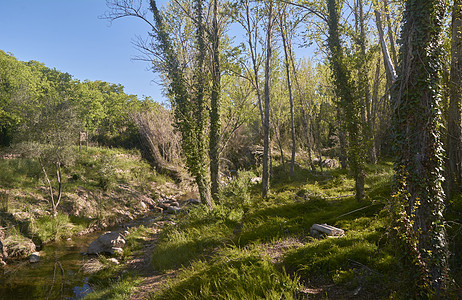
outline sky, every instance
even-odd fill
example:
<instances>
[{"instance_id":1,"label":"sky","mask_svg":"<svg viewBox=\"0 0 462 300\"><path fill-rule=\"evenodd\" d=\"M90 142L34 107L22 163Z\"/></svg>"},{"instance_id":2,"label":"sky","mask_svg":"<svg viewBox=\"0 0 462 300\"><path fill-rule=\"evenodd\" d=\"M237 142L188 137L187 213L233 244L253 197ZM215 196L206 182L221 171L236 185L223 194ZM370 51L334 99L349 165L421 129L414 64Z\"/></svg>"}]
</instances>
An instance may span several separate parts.
<instances>
[{"instance_id":1,"label":"sky","mask_svg":"<svg viewBox=\"0 0 462 300\"><path fill-rule=\"evenodd\" d=\"M146 36L150 28L140 20L133 17L116 20L112 24L107 20L99 18L108 10L105 0L0 0L0 49L13 54L18 60L25 61L34 60L44 63L47 67L71 74L76 80L100 80L123 85L126 93L140 96L150 96L155 100L161 102L165 100L162 95L160 86L154 82L157 76L148 69L150 65L146 62L132 60L140 53L135 48L132 43L136 36Z\"/></svg>"},{"instance_id":2,"label":"sky","mask_svg":"<svg viewBox=\"0 0 462 300\"><path fill-rule=\"evenodd\" d=\"M86 79L93 81L100 80L123 85L127 94L134 94L140 97L149 96L159 102L165 102L166 98L162 94L162 88L158 83L158 77L149 69L150 65L146 62L134 60L140 53L132 44L137 36L146 37L150 28L145 22L133 17L129 17L116 20L111 24L108 20L100 18L108 10L105 0L0 0L0 49L13 54L18 59L22 61L34 60L44 63L47 67L71 74L74 78L82 81ZM305 56L304 51L310 50L296 49L297 57ZM160 0L157 7L161 7L168 0Z\"/></svg>"}]
</instances>

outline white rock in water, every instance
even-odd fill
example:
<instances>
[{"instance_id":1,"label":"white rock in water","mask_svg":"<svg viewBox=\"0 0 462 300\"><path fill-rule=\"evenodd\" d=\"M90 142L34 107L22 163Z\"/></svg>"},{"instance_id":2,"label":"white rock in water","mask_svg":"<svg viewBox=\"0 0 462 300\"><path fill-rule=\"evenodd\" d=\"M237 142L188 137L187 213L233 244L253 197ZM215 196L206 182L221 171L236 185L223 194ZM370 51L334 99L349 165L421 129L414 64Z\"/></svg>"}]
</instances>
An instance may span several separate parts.
<instances>
[{"instance_id":1,"label":"white rock in water","mask_svg":"<svg viewBox=\"0 0 462 300\"><path fill-rule=\"evenodd\" d=\"M105 252L113 254L115 248L120 248L120 249L124 247L126 242L124 237L120 233L116 232L106 232L91 243L88 249L88 254L97 254Z\"/></svg>"},{"instance_id":2,"label":"white rock in water","mask_svg":"<svg viewBox=\"0 0 462 300\"><path fill-rule=\"evenodd\" d=\"M31 263L35 263L39 262L40 255L39 252L34 252L30 255L29 262Z\"/></svg>"}]
</instances>

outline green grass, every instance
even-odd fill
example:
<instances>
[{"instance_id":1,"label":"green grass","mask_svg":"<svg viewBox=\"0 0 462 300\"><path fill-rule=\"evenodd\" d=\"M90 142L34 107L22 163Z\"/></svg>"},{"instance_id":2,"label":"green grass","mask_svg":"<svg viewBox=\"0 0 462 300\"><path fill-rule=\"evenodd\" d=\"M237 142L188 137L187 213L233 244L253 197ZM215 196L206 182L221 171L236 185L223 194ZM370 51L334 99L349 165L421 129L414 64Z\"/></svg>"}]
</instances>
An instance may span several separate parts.
<instances>
[{"instance_id":1,"label":"green grass","mask_svg":"<svg viewBox=\"0 0 462 300\"><path fill-rule=\"evenodd\" d=\"M304 282L336 284L347 291L359 287L375 296L388 297L396 287L395 277L400 275L393 249L389 248L386 235L388 218L385 208L390 194L393 171L391 163L386 162L375 166L369 166L366 187L367 200L360 203L353 198L354 182L345 170L335 169L322 172L309 170L297 167L294 175L291 179L276 166L270 196L262 200L258 184L253 186L246 183L252 174L244 173L222 191L221 202L214 212L197 209L180 219L177 226L173 226L164 231L153 257L153 264L157 270L167 270L182 267L179 277L170 281L167 288L152 295L152 299L274 299L302 297L297 288ZM342 228L346 233L345 237L317 239L310 236L310 227L315 223L325 223ZM267 245L284 244L288 241L299 241L288 247L279 249L281 258L279 264L274 264L266 254Z\"/></svg>"},{"instance_id":2,"label":"green grass","mask_svg":"<svg viewBox=\"0 0 462 300\"><path fill-rule=\"evenodd\" d=\"M292 278L285 272L280 270L267 258L261 256L261 251L256 247L251 247L241 248L233 246L228 246L222 248L207 260L197 260L189 267L183 270L180 276L166 285L167 287L156 295L152 295L151 299L272 299L294 299L295 294L298 286L297 278Z\"/></svg>"},{"instance_id":3,"label":"green grass","mask_svg":"<svg viewBox=\"0 0 462 300\"><path fill-rule=\"evenodd\" d=\"M209 255L211 250L230 241L233 233L233 228L238 225L237 220L243 215L222 207L217 207L214 211L209 212L203 207L194 207L183 217L178 227L170 226L165 229L162 234L157 247L152 255L152 262L156 270L163 271L189 265L191 261Z\"/></svg>"},{"instance_id":4,"label":"green grass","mask_svg":"<svg viewBox=\"0 0 462 300\"><path fill-rule=\"evenodd\" d=\"M132 273L126 273L122 276L115 275L119 268L115 267L110 267L102 270L92 277L90 284L97 290L84 297L85 300L100 299L108 299L117 300L128 299L132 293L134 289L141 281L139 277Z\"/></svg>"}]
</instances>

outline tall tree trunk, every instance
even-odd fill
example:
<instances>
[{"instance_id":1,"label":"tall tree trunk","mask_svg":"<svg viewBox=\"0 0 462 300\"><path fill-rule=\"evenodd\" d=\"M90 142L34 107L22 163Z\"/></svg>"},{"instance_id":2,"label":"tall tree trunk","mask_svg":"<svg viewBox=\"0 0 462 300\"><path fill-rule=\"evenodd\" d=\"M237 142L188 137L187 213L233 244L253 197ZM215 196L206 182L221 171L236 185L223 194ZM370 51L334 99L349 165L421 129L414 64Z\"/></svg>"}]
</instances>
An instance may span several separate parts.
<instances>
[{"instance_id":1,"label":"tall tree trunk","mask_svg":"<svg viewBox=\"0 0 462 300\"><path fill-rule=\"evenodd\" d=\"M197 23L196 36L197 50L198 48L196 59L194 81L195 96L193 100L193 104L196 115L197 121L194 129L196 137L196 149L197 155L193 159L197 160L196 163L198 166L196 178L196 182L198 186L202 202L207 205L211 209L213 207L210 188L207 178L206 155L207 156L205 137L206 116L205 111L205 102L204 98L205 94L205 78L204 65L206 52L205 41L205 30L203 20L203 0L194 0L194 6Z\"/></svg>"},{"instance_id":2,"label":"tall tree trunk","mask_svg":"<svg viewBox=\"0 0 462 300\"><path fill-rule=\"evenodd\" d=\"M342 169L346 169L348 167L347 156L347 143L345 131L344 119L344 115L341 108L340 104L337 104L337 118L339 121L338 131L339 143L340 151L339 156L340 164Z\"/></svg>"},{"instance_id":3,"label":"tall tree trunk","mask_svg":"<svg viewBox=\"0 0 462 300\"><path fill-rule=\"evenodd\" d=\"M279 14L279 22L284 51L286 72L289 95L290 108L291 124L292 149L291 163L290 168L290 177L293 176L295 160L296 148L295 131L294 108L294 104L292 90L292 83L290 73L290 61L289 56L292 56L291 49L290 41L286 32L287 25L286 16L287 15L286 8L286 4L283 4L283 10Z\"/></svg>"},{"instance_id":4,"label":"tall tree trunk","mask_svg":"<svg viewBox=\"0 0 462 300\"><path fill-rule=\"evenodd\" d=\"M259 82L258 67L256 50L257 38L257 27L254 28L255 32L252 32L253 27L251 22L250 9L250 0L247 0L245 8L246 8L246 20L248 40L249 47L251 56L254 75L254 82L253 82L257 96L258 105L261 119L262 125L264 124L264 116L260 86ZM255 33L255 44L252 36Z\"/></svg>"},{"instance_id":5,"label":"tall tree trunk","mask_svg":"<svg viewBox=\"0 0 462 300\"><path fill-rule=\"evenodd\" d=\"M407 247L410 267L416 268L409 273L414 283L417 298L434 294L435 299L442 297L448 282L447 263L447 241L443 216L444 204L444 193L442 187L443 178L441 172L443 154L439 128L439 75L441 71L442 42L441 37L445 9L443 1L437 0L416 1L407 0L405 4L404 21L401 34L402 45L400 50L401 64L392 99L395 107L393 118L396 155L396 209L401 231L403 242Z\"/></svg>"},{"instance_id":6,"label":"tall tree trunk","mask_svg":"<svg viewBox=\"0 0 462 300\"><path fill-rule=\"evenodd\" d=\"M262 180L262 193L263 197L267 197L269 190L269 179L270 172L269 168L270 144L270 135L269 131L270 127L270 79L272 47L272 38L273 16L273 4L272 0L269 0L268 9L267 39L266 44L266 52L265 75L265 79L264 94L265 98L264 117L263 127L264 139L263 169Z\"/></svg>"},{"instance_id":7,"label":"tall tree trunk","mask_svg":"<svg viewBox=\"0 0 462 300\"><path fill-rule=\"evenodd\" d=\"M213 206L209 186L207 169L207 155L205 137L205 128L206 120L205 115L204 90L205 82L204 65L205 53L204 32L202 0L194 0L194 10L196 18L196 41L197 53L195 57L195 67L193 77L193 88L192 93L187 89L183 72L175 52L174 51L170 39L155 1L151 0L150 5L153 13L155 24L154 35L158 42L159 46L165 66L167 70L166 74L169 80L169 93L172 99L172 105L174 109L175 122L182 136L182 148L186 158L186 164L190 173L195 180L199 190L201 202L209 207L210 211Z\"/></svg>"},{"instance_id":8,"label":"tall tree trunk","mask_svg":"<svg viewBox=\"0 0 462 300\"><path fill-rule=\"evenodd\" d=\"M373 146L375 148L374 151L376 154L376 159L378 154L381 150L377 150L380 143L378 136L379 136L376 131L377 109L377 108L379 101L379 89L380 83L381 61L381 57L379 56L377 60L374 81L373 86L371 106L371 123L372 127L371 129L374 134L372 147Z\"/></svg>"},{"instance_id":9,"label":"tall tree trunk","mask_svg":"<svg viewBox=\"0 0 462 300\"><path fill-rule=\"evenodd\" d=\"M366 32L364 19L363 6L363 0L358 0L358 13L359 37L358 42L360 50L361 58L361 68L360 72L362 77L360 80L362 86L363 98L363 102L364 102L362 110L363 115L363 123L366 130L364 130L363 134L366 135L365 139L367 142L369 155L369 159L373 164L377 164L377 156L375 151L374 140L373 124L370 122L372 121L371 114L371 98L369 78L368 69L366 47Z\"/></svg>"},{"instance_id":10,"label":"tall tree trunk","mask_svg":"<svg viewBox=\"0 0 462 300\"><path fill-rule=\"evenodd\" d=\"M364 186L364 147L362 137L362 125L358 100L353 94L355 88L352 83L350 72L346 65L342 46L339 34L339 17L337 4L335 0L327 0L328 16L328 46L330 53L329 58L335 85L335 91L340 100L341 105L345 116L345 122L348 133L349 146L348 153L348 161L355 180L356 199L361 202L365 195Z\"/></svg>"},{"instance_id":11,"label":"tall tree trunk","mask_svg":"<svg viewBox=\"0 0 462 300\"><path fill-rule=\"evenodd\" d=\"M390 85L396 80L396 76L395 65L390 55L383 31L383 27L381 18L381 14L378 10L374 10L375 15L376 19L376 26L379 34L379 38L385 65L386 72L387 76L387 81L388 81Z\"/></svg>"},{"instance_id":12,"label":"tall tree trunk","mask_svg":"<svg viewBox=\"0 0 462 300\"><path fill-rule=\"evenodd\" d=\"M383 0L384 7L386 18L387 23L388 31L387 30L389 40L390 48L393 61L393 64L396 66L398 62L397 58L397 54L395 44L395 40L396 40L393 35L393 29L392 27L390 13L388 4L388 0Z\"/></svg>"},{"instance_id":13,"label":"tall tree trunk","mask_svg":"<svg viewBox=\"0 0 462 300\"><path fill-rule=\"evenodd\" d=\"M219 54L219 39L218 16L218 0L213 0L213 13L211 43L212 41L212 54L213 58L212 69L212 86L211 99L210 122L210 138L209 142L210 160L211 188L212 199L216 202L219 200L219 155L220 133L221 128L220 119L220 106L221 76Z\"/></svg>"},{"instance_id":14,"label":"tall tree trunk","mask_svg":"<svg viewBox=\"0 0 462 300\"><path fill-rule=\"evenodd\" d=\"M447 170L447 184L448 198L461 191L462 179L462 154L461 111L462 89L462 4L462 0L454 0L454 4L452 14L452 34L451 57L450 86L450 100L448 114L447 156L448 157Z\"/></svg>"}]
</instances>

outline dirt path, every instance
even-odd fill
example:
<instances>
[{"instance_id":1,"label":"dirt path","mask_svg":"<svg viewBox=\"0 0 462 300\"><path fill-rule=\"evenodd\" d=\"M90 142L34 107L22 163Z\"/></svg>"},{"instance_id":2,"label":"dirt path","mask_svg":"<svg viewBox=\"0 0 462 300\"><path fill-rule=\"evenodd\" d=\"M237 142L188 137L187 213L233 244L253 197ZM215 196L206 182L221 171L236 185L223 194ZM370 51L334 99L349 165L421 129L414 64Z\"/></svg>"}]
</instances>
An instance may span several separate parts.
<instances>
[{"instance_id":1,"label":"dirt path","mask_svg":"<svg viewBox=\"0 0 462 300\"><path fill-rule=\"evenodd\" d=\"M151 256L157 244L158 239L163 226L163 220L153 225L157 227L154 233L146 237L141 250L135 252L129 260L125 264L127 270L133 270L139 275L142 280L141 284L136 288L135 292L131 295L130 299L134 300L143 299L147 299L153 292L162 288L167 280L174 277L177 273L177 271L173 271L166 273L158 273L153 267L151 263Z\"/></svg>"}]
</instances>

